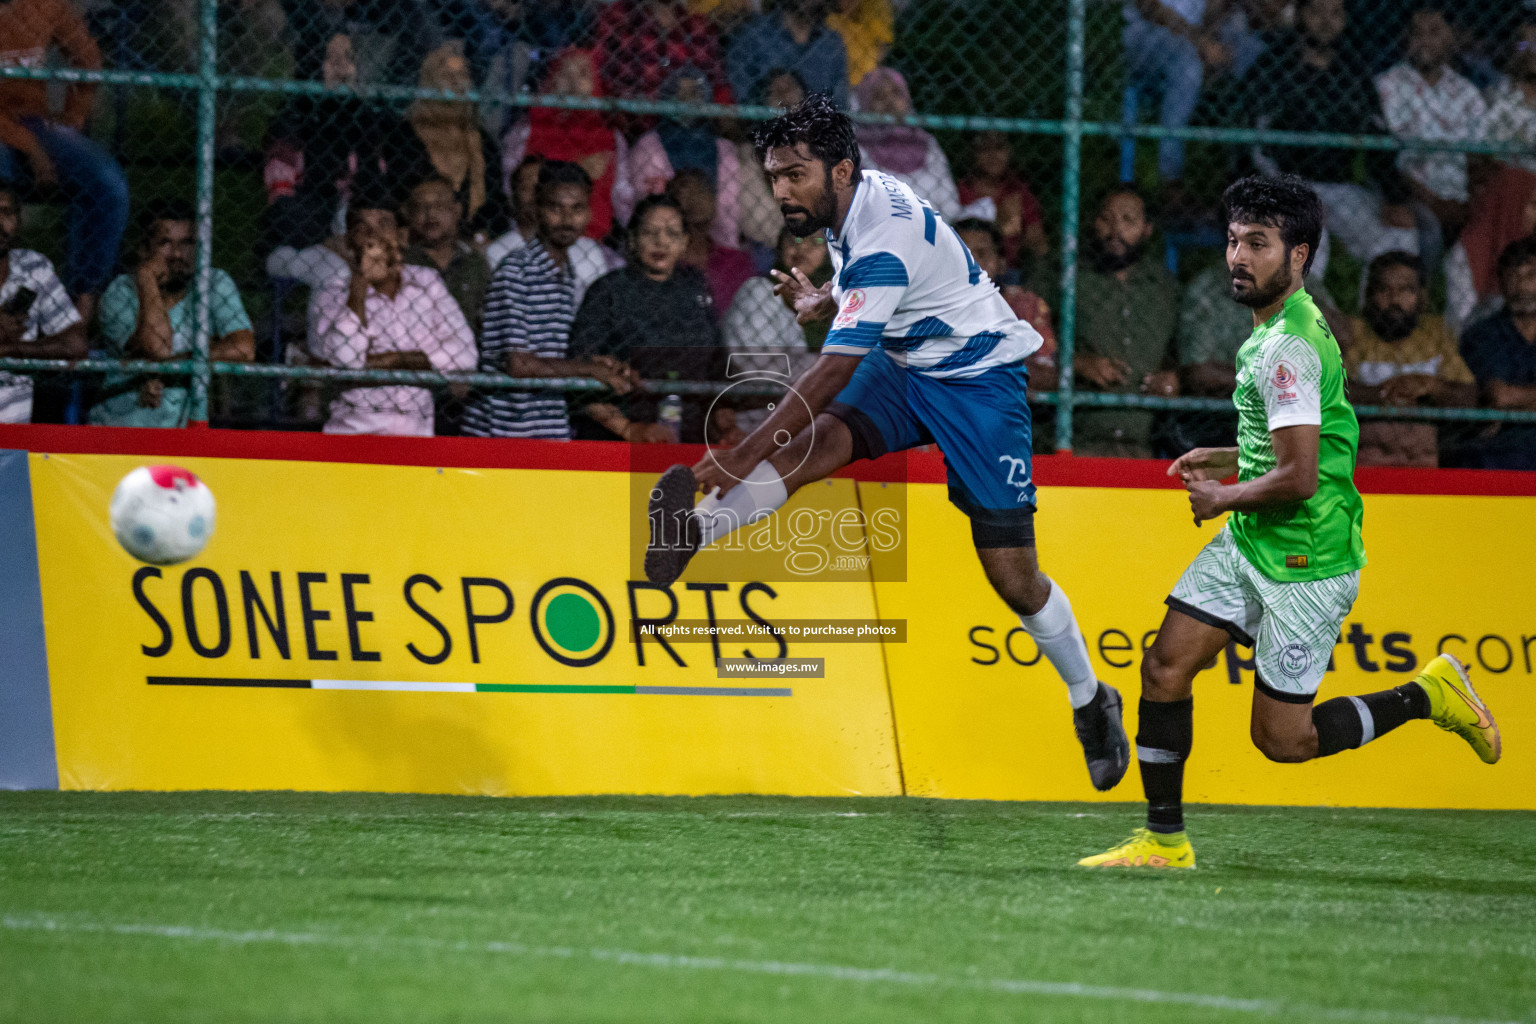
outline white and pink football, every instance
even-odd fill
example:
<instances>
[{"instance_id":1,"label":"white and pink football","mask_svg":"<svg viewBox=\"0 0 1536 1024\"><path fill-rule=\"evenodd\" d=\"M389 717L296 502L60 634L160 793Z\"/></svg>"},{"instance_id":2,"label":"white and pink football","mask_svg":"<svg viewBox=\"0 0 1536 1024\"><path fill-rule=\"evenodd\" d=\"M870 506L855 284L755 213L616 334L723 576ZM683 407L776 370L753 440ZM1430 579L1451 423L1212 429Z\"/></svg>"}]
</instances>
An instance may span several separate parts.
<instances>
[{"instance_id":1,"label":"white and pink football","mask_svg":"<svg viewBox=\"0 0 1536 1024\"><path fill-rule=\"evenodd\" d=\"M171 565L194 557L205 548L214 531L216 506L212 491L190 471L170 464L137 467L123 478L114 491L109 512L111 527L118 541L127 552L141 561L156 565Z\"/></svg>"}]
</instances>

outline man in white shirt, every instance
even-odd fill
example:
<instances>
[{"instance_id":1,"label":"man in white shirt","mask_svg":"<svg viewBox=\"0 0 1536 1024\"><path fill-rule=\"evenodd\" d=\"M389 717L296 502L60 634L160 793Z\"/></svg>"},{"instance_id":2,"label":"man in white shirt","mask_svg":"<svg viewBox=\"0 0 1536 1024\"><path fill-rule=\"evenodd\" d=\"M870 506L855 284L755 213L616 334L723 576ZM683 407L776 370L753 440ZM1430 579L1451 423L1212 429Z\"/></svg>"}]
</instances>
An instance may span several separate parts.
<instances>
[{"instance_id":1,"label":"man in white shirt","mask_svg":"<svg viewBox=\"0 0 1536 1024\"><path fill-rule=\"evenodd\" d=\"M1444 141L1475 141L1487 105L1474 85L1447 65L1456 45L1453 32L1443 13L1433 7L1423 7L1412 14L1404 59L1375 79L1387 126L1396 138ZM1468 194L1466 154L1456 152L1403 150L1397 164L1408 178L1417 199L1432 211L1445 231L1457 230L1466 221ZM1431 272L1437 266L1440 252L1420 252Z\"/></svg>"},{"instance_id":2,"label":"man in white shirt","mask_svg":"<svg viewBox=\"0 0 1536 1024\"><path fill-rule=\"evenodd\" d=\"M863 170L852 122L823 94L816 94L756 130L754 140L789 230L800 236L825 231L834 277L819 289L799 270L774 275L802 321L833 317L817 361L793 382L798 401L784 401L746 438L730 449L712 449L698 464L671 466L651 491L645 572L651 583L669 585L680 577L695 552L781 509L794 491L856 461L936 442L944 453L951 502L970 520L973 543L987 579L1066 684L1075 726L1095 789L1108 790L1123 778L1129 755L1118 692L1097 680L1069 601L1061 588L1039 570L1035 547L1035 488L1031 471L1032 438L1024 362L1043 342L1031 325L1018 319L954 229L906 184L882 172Z\"/></svg>"},{"instance_id":3,"label":"man in white shirt","mask_svg":"<svg viewBox=\"0 0 1536 1024\"><path fill-rule=\"evenodd\" d=\"M11 248L21 219L21 204L15 192L0 185L0 358L83 359L88 353L83 321L48 258L35 251ZM33 381L27 376L0 372L0 423L24 423L32 421Z\"/></svg>"},{"instance_id":4,"label":"man in white shirt","mask_svg":"<svg viewBox=\"0 0 1536 1024\"><path fill-rule=\"evenodd\" d=\"M1532 151L1536 151L1536 20L1522 25L1516 30L1514 50L1507 66L1507 75L1490 88L1487 96L1489 107L1478 126L1478 134L1484 141L1518 143ZM1500 155L1500 160L1536 174L1536 154L1526 153Z\"/></svg>"},{"instance_id":5,"label":"man in white shirt","mask_svg":"<svg viewBox=\"0 0 1536 1024\"><path fill-rule=\"evenodd\" d=\"M348 279L331 281L311 297L312 352L335 367L449 372L474 370L477 356L474 335L458 305L435 269L403 264L396 222L365 217L363 209L349 209L347 218ZM348 389L332 402L325 433L425 436L433 435L434 407L432 391L422 387L391 385Z\"/></svg>"}]
</instances>

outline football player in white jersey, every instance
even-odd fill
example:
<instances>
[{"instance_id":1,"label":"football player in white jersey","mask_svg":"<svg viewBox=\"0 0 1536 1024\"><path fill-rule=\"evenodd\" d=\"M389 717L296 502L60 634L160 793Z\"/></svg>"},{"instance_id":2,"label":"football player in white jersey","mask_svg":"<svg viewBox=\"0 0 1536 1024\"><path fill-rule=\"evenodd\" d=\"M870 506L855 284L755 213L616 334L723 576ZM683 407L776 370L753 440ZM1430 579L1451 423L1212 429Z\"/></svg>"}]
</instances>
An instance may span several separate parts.
<instances>
[{"instance_id":1,"label":"football player in white jersey","mask_svg":"<svg viewBox=\"0 0 1536 1024\"><path fill-rule=\"evenodd\" d=\"M1122 779L1130 760L1118 691L1097 680L1067 595L1038 568L1034 532L1035 490L1031 474L1032 434L1023 361L1042 344L1035 330L1017 318L953 229L905 183L882 173L862 170L852 121L824 96L816 95L758 128L753 139L788 228L799 237L825 231L834 278L818 289L799 271L776 275L779 294L791 300L801 322L833 318L818 359L795 382L793 390L805 403L782 401L758 428L732 449L712 450L694 466L673 465L652 490L645 570L651 582L669 584L681 576L695 551L780 509L793 492L855 461L936 442L945 454L950 500L970 518L974 544L988 580L1066 683L1093 786L1107 791Z\"/></svg>"}]
</instances>

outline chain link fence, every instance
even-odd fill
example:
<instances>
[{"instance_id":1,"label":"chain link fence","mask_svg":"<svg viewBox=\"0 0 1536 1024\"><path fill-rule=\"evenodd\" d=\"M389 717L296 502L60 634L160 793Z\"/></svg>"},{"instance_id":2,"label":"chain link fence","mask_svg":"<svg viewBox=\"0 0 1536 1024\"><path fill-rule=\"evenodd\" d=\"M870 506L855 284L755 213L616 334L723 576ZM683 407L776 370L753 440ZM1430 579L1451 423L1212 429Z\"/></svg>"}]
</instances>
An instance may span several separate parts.
<instances>
[{"instance_id":1,"label":"chain link fence","mask_svg":"<svg viewBox=\"0 0 1536 1024\"><path fill-rule=\"evenodd\" d=\"M1363 426L1361 463L1536 467L1536 265L1536 29L1536 11L1516 0L1437 5L1387 0L584 0L12 0L0 9L0 231L10 245L0 311L0 419L175 427L204 419L217 426L343 432L730 442L753 428L820 347L825 327L802 327L772 290L768 269L800 268L819 284L831 274L824 242L788 236L747 141L753 123L809 92L827 92L855 113L866 164L905 179L958 231L1014 309L1047 339L1030 366L1038 450L1151 458L1234 441L1233 360L1252 323L1228 295L1219 194L1236 176L1292 171L1315 184L1328 220L1309 284L1340 341Z\"/></svg>"}]
</instances>

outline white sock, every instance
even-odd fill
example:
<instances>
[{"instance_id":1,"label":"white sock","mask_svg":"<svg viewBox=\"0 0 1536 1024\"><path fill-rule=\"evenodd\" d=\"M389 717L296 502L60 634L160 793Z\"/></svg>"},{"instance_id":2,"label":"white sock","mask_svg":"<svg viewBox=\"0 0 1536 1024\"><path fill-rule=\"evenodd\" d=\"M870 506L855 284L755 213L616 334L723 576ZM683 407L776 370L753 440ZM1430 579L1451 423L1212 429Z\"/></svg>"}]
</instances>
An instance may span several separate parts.
<instances>
[{"instance_id":1,"label":"white sock","mask_svg":"<svg viewBox=\"0 0 1536 1024\"><path fill-rule=\"evenodd\" d=\"M1071 705L1075 710L1089 704L1097 692L1098 682L1090 662L1085 642L1074 616L1069 600L1062 589L1052 581L1050 596L1042 609L1033 616L1020 615L1020 622L1067 685Z\"/></svg>"},{"instance_id":2,"label":"white sock","mask_svg":"<svg viewBox=\"0 0 1536 1024\"><path fill-rule=\"evenodd\" d=\"M788 500L787 488L778 473L768 460L758 462L746 478L721 497L717 488L697 503L693 512L699 523L701 534L701 547L707 546L741 527L754 523L782 507Z\"/></svg>"}]
</instances>

